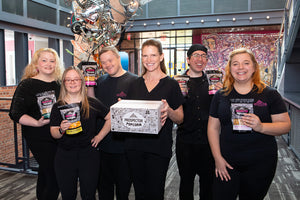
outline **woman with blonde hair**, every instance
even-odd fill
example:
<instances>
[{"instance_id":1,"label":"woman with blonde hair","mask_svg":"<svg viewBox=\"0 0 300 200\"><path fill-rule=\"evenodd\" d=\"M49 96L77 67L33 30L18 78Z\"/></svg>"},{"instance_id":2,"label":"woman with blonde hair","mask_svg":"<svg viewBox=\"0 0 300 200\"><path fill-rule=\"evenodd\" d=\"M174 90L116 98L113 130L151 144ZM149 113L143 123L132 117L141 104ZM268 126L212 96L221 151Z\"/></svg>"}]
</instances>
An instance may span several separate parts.
<instances>
[{"instance_id":1,"label":"woman with blonde hair","mask_svg":"<svg viewBox=\"0 0 300 200\"><path fill-rule=\"evenodd\" d=\"M57 143L51 136L49 122L50 113L52 106L56 101L59 95L60 87L61 68L63 67L55 50L50 48L41 48L35 52L31 61L26 67L21 81L15 91L11 105L9 116L15 121L21 124L22 128L22 133L34 157L39 164L37 186L37 199L41 200L48 199L57 199L59 192L55 176L54 167L54 158L57 147Z\"/></svg>"},{"instance_id":2,"label":"woman with blonde hair","mask_svg":"<svg viewBox=\"0 0 300 200\"><path fill-rule=\"evenodd\" d=\"M63 68L62 64L57 53L54 49L50 48L41 48L35 52L32 58L30 63L28 64L24 70L23 77L22 75L22 80L36 76L39 74L39 70L37 67L38 61L42 53L43 54L45 52L51 53L53 55L53 59L56 61L55 64L55 69L52 75L54 79L54 80L59 81L61 77L61 68Z\"/></svg>"},{"instance_id":3,"label":"woman with blonde hair","mask_svg":"<svg viewBox=\"0 0 300 200\"><path fill-rule=\"evenodd\" d=\"M64 71L62 78L62 83L60 95L58 100L54 105L51 112L50 127L51 133L54 138L58 140L58 149L55 158L55 170L58 183L63 199L75 200L77 195L77 186L79 180L81 199L86 200L91 200L95 199L95 195L98 182L100 163L99 149L97 147L99 143L110 131L110 118L109 109L103 103L96 99L87 96L87 90L84 77L79 68L71 66ZM97 123L98 117L105 121L104 125L101 130L97 134Z\"/></svg>"},{"instance_id":4,"label":"woman with blonde hair","mask_svg":"<svg viewBox=\"0 0 300 200\"><path fill-rule=\"evenodd\" d=\"M208 137L215 162L215 174L216 176L213 188L214 200L232 200L239 197L239 200L263 200L270 186L276 170L277 160L277 144L275 138L277 136L288 133L291 125L289 117L284 103L280 95L276 90L265 85L260 78L260 69L253 53L249 49L241 48L233 51L229 56L229 60L225 69L226 73L224 83L224 88L218 91L212 100L208 125Z\"/></svg>"}]
</instances>

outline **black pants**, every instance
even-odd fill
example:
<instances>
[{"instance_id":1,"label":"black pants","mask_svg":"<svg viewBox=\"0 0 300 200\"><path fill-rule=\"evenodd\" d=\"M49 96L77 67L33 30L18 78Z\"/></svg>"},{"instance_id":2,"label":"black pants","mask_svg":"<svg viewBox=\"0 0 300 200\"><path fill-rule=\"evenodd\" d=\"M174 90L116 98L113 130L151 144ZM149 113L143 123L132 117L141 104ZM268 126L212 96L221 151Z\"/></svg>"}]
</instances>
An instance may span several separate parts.
<instances>
[{"instance_id":1,"label":"black pants","mask_svg":"<svg viewBox=\"0 0 300 200\"><path fill-rule=\"evenodd\" d=\"M98 189L99 196L99 200L114 200L114 195L116 190L116 200L128 200L131 184L132 183L129 170L129 166L127 158L125 154L113 154L107 153L103 151L100 151L100 177Z\"/></svg>"},{"instance_id":2,"label":"black pants","mask_svg":"<svg viewBox=\"0 0 300 200\"><path fill-rule=\"evenodd\" d=\"M75 200L77 195L77 190L78 180L79 178L81 199L86 200L95 200L95 195L98 182L99 174L100 162L99 150L91 146L80 149L72 150L66 150L58 147L57 153L55 159L55 168L59 187L61 190L62 198L65 200Z\"/></svg>"},{"instance_id":3,"label":"black pants","mask_svg":"<svg viewBox=\"0 0 300 200\"><path fill-rule=\"evenodd\" d=\"M180 177L180 185L179 192L180 200L194 200L194 181L197 174L199 177L199 195L201 200L212 200L212 188L214 173L214 161L208 144L194 144L184 143L177 141L176 144L176 156Z\"/></svg>"},{"instance_id":4,"label":"black pants","mask_svg":"<svg viewBox=\"0 0 300 200\"><path fill-rule=\"evenodd\" d=\"M126 151L127 154L134 187L135 195L135 200L164 200L164 192L166 176L170 159L171 158L164 157L154 154L145 152L133 151Z\"/></svg>"},{"instance_id":5,"label":"black pants","mask_svg":"<svg viewBox=\"0 0 300 200\"><path fill-rule=\"evenodd\" d=\"M231 178L229 182L223 181L219 178L215 178L214 187L213 186L214 196L213 200L233 200L239 197L239 200L263 200L268 191L271 184L276 171L277 159L277 155L275 156L267 156L260 160L253 162L253 164L235 166L233 163L233 170L227 169Z\"/></svg>"},{"instance_id":6,"label":"black pants","mask_svg":"<svg viewBox=\"0 0 300 200\"><path fill-rule=\"evenodd\" d=\"M48 141L50 142L44 141L45 142L39 141L34 141L26 139L26 141L34 157L39 165L38 174L37 184L36 188L37 198L39 200L55 200L57 199L59 194L59 190L58 185L56 179L54 167L54 161L55 155L57 148L57 144L54 142Z\"/></svg>"}]
</instances>

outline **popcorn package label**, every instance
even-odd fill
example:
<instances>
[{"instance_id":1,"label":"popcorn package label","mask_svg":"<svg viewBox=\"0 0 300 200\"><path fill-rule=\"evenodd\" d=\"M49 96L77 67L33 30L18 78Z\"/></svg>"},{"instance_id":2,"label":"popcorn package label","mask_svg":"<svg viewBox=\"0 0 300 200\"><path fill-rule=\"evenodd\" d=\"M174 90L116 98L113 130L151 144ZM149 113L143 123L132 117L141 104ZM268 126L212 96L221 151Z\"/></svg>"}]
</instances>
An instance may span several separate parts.
<instances>
[{"instance_id":1,"label":"popcorn package label","mask_svg":"<svg viewBox=\"0 0 300 200\"><path fill-rule=\"evenodd\" d=\"M221 82L222 82L222 72L218 70L208 70L204 71L206 72L209 85L209 95L212 95L216 93L217 91L216 87L215 86L216 83Z\"/></svg>"},{"instance_id":2,"label":"popcorn package label","mask_svg":"<svg viewBox=\"0 0 300 200\"><path fill-rule=\"evenodd\" d=\"M122 100L111 106L110 110L111 114L111 131L120 132L140 133L149 134L158 134L161 128L161 124L160 120L161 112L160 112L163 103L160 101L153 101L131 100Z\"/></svg>"},{"instance_id":3,"label":"popcorn package label","mask_svg":"<svg viewBox=\"0 0 300 200\"><path fill-rule=\"evenodd\" d=\"M231 102L232 121L233 127L233 131L243 132L248 131L252 131L252 128L245 125L243 123L241 119L244 114L249 113L253 113L253 105L254 99L232 99Z\"/></svg>"},{"instance_id":4,"label":"popcorn package label","mask_svg":"<svg viewBox=\"0 0 300 200\"><path fill-rule=\"evenodd\" d=\"M48 91L41 93L40 93L36 95L37 99L37 102L39 106L41 114L45 119L49 119L50 118L51 110L53 105L56 101L55 91L53 89L52 91Z\"/></svg>"},{"instance_id":5,"label":"popcorn package label","mask_svg":"<svg viewBox=\"0 0 300 200\"><path fill-rule=\"evenodd\" d=\"M179 85L183 96L187 96L188 92L188 88L189 90L188 86L189 76L185 75L175 75L174 78L178 83Z\"/></svg>"},{"instance_id":6,"label":"popcorn package label","mask_svg":"<svg viewBox=\"0 0 300 200\"><path fill-rule=\"evenodd\" d=\"M86 86L95 86L96 84L96 75L97 63L95 62L83 62L82 64L82 68L84 75Z\"/></svg>"},{"instance_id":7,"label":"popcorn package label","mask_svg":"<svg viewBox=\"0 0 300 200\"><path fill-rule=\"evenodd\" d=\"M68 120L71 124L69 128L66 130L66 134L69 135L74 135L79 133L83 131L82 126L80 120L80 109L79 105L74 103L75 104L69 104L57 107L60 111L61 115L64 120Z\"/></svg>"}]
</instances>

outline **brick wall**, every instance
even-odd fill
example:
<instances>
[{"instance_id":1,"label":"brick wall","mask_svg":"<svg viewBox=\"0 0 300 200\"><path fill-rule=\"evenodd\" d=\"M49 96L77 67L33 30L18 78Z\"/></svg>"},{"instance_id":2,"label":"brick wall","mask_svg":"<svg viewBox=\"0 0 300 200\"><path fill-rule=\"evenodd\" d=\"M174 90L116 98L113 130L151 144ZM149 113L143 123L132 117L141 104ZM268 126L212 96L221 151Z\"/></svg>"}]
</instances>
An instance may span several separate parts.
<instances>
[{"instance_id":1,"label":"brick wall","mask_svg":"<svg viewBox=\"0 0 300 200\"><path fill-rule=\"evenodd\" d=\"M9 118L8 114L9 113L5 111L1 111L0 114L0 162L4 163L15 164L15 141L14 136L13 121ZM10 109L11 99L14 93L16 87L14 86L8 86L6 87L0 87L0 109ZM17 126L18 148L19 156L22 156L22 149L21 132L20 125Z\"/></svg>"}]
</instances>

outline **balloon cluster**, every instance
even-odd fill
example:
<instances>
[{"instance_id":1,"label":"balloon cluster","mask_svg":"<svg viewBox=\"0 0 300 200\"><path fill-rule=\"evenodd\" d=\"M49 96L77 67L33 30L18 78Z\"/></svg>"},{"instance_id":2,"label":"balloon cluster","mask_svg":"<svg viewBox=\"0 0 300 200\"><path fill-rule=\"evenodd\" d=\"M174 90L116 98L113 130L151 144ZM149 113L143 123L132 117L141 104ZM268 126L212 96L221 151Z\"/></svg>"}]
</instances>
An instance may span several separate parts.
<instances>
[{"instance_id":1,"label":"balloon cluster","mask_svg":"<svg viewBox=\"0 0 300 200\"><path fill-rule=\"evenodd\" d=\"M113 46L117 45L120 39L123 30L125 26L131 18L137 14L139 10L142 11L141 6L147 3L152 0L72 0L72 7L73 11L71 19L70 27L72 32L78 36L76 37L81 39L80 43L86 44L84 48L81 48L90 55L95 54L95 51L104 46Z\"/></svg>"}]
</instances>

